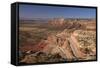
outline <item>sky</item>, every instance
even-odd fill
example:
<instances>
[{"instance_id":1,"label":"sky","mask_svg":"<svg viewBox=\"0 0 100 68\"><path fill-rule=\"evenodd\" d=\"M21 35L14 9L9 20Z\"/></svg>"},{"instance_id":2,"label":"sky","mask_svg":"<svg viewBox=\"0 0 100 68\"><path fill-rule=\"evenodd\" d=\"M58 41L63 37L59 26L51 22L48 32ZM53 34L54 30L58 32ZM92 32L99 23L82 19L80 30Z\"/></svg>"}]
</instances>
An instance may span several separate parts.
<instances>
[{"instance_id":1,"label":"sky","mask_svg":"<svg viewBox=\"0 0 100 68\"><path fill-rule=\"evenodd\" d=\"M72 7L64 7L50 6L45 6L41 5L43 6L39 5L26 5L20 4L19 7L19 18L22 19L28 19L41 18L45 19L46 18L95 18L96 16L96 9L94 8L86 8Z\"/></svg>"}]
</instances>

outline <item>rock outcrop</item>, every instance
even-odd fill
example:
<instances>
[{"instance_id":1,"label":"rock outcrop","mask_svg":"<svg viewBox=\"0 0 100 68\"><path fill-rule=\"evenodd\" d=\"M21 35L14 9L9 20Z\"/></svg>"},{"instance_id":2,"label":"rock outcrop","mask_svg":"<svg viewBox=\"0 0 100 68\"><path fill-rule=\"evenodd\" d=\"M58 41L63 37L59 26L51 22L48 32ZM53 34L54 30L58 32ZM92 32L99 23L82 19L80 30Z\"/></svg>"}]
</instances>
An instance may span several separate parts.
<instances>
[{"instance_id":1,"label":"rock outcrop","mask_svg":"<svg viewBox=\"0 0 100 68\"><path fill-rule=\"evenodd\" d=\"M63 26L65 22L63 21L65 21L64 18L55 18L51 20L50 19L49 24L56 27Z\"/></svg>"},{"instance_id":2,"label":"rock outcrop","mask_svg":"<svg viewBox=\"0 0 100 68\"><path fill-rule=\"evenodd\" d=\"M69 59L80 58L84 58L85 55L80 51L79 45L73 34L71 34L68 38L68 33L65 31L61 32L60 34L58 34L55 36L52 35L48 37L47 41L46 39L46 43L48 43L48 44L45 48L44 46L43 52L47 53L56 54L58 53L60 55L64 58Z\"/></svg>"}]
</instances>

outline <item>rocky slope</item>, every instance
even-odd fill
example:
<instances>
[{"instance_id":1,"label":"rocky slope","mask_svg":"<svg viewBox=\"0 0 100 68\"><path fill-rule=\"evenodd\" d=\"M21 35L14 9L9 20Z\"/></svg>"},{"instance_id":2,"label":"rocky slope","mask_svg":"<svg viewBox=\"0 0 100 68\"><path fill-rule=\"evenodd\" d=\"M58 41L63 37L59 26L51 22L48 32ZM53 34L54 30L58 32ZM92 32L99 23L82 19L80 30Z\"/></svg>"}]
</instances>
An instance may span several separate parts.
<instances>
[{"instance_id":1,"label":"rocky slope","mask_svg":"<svg viewBox=\"0 0 100 68\"><path fill-rule=\"evenodd\" d=\"M50 20L48 24L51 26L58 28L56 29L62 28L64 28L60 31L55 30L57 31L52 30L50 31L51 33L46 36L45 39L42 39L42 37L38 43L34 45L34 44L27 43L27 42L23 44L25 45L20 48L21 52L23 52L25 54L20 61L21 62L30 63L47 62L51 62L68 61L85 60L91 59L95 59L96 52L96 48L95 41L96 43L95 37L96 39L95 35L96 37L95 33L96 35L95 31L93 31L83 30L85 29L84 25L83 25L76 21L78 20L67 21L64 19L62 18L58 19L59 18L51 20ZM42 32L38 33L35 35L42 33ZM33 32L32 36L34 34ZM34 36L33 39L35 39Z\"/></svg>"}]
</instances>

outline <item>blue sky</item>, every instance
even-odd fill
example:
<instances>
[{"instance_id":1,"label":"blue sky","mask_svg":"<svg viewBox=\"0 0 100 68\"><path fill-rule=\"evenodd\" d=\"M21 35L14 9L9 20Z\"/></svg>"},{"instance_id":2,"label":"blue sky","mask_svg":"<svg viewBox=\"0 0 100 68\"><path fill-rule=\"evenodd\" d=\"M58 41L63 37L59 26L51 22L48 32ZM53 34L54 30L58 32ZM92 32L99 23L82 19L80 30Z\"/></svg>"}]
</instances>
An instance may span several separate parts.
<instances>
[{"instance_id":1,"label":"blue sky","mask_svg":"<svg viewBox=\"0 0 100 68\"><path fill-rule=\"evenodd\" d=\"M67 18L95 18L96 16L96 9L94 8L86 8L72 7L62 7L50 6L46 6L32 5L19 5L19 15L20 19L28 19L41 18L45 18L43 19L48 18L62 18L60 17Z\"/></svg>"}]
</instances>

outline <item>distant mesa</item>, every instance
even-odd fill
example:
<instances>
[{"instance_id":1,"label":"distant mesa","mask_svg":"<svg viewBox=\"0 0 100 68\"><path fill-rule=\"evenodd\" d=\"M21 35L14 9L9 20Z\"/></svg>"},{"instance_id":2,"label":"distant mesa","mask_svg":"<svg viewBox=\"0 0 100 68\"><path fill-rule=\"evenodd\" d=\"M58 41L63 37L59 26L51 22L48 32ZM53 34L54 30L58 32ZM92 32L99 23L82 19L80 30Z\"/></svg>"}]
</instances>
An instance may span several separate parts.
<instances>
[{"instance_id":1,"label":"distant mesa","mask_svg":"<svg viewBox=\"0 0 100 68\"><path fill-rule=\"evenodd\" d=\"M65 22L64 23L65 19L63 18L53 18L55 19L51 19L49 22L51 25L56 26L63 26Z\"/></svg>"}]
</instances>

